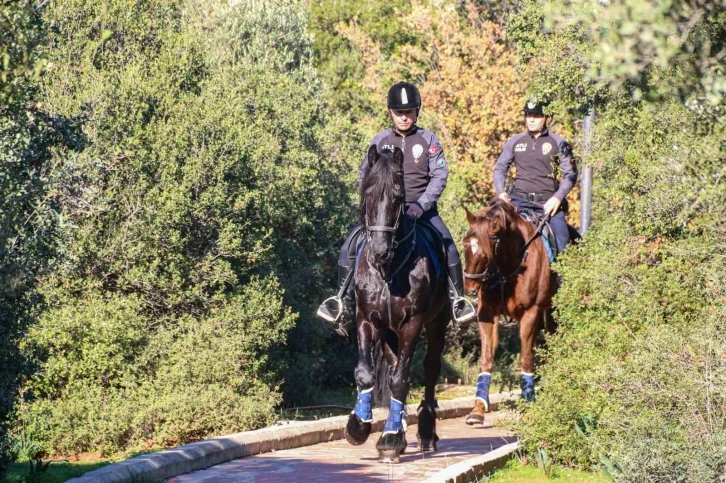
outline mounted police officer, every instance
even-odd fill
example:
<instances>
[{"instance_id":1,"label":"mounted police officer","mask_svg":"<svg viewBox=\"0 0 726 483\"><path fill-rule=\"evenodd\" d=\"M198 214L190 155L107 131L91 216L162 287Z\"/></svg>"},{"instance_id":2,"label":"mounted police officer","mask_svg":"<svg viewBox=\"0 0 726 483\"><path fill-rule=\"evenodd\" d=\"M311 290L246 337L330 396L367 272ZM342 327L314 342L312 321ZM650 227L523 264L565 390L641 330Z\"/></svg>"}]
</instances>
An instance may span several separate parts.
<instances>
[{"instance_id":1,"label":"mounted police officer","mask_svg":"<svg viewBox=\"0 0 726 483\"><path fill-rule=\"evenodd\" d=\"M416 125L422 104L419 91L413 84L402 82L391 87L388 92L387 105L393 126L377 134L371 142L379 151L400 148L404 155L405 214L410 218L432 226L442 238L447 256L447 265L454 320L463 323L472 321L476 314L471 304L463 298L463 272L460 257L453 238L438 213L437 203L446 185L448 169L443 149L437 135ZM355 322L354 289L352 273L354 267L355 247L351 245L362 227L358 225L351 231L341 249L338 271L340 290L337 296L327 299L319 308L317 314L323 320L333 325L338 333L346 334L350 325ZM366 167L367 159L365 156L359 171L359 185Z\"/></svg>"},{"instance_id":2,"label":"mounted police officer","mask_svg":"<svg viewBox=\"0 0 726 483\"><path fill-rule=\"evenodd\" d=\"M505 143L503 151L496 162L494 170L494 185L499 198L511 203L519 210L528 208L543 216L550 216L549 223L556 236L558 252L564 251L570 239L563 201L576 182L578 173L570 144L557 134L550 132L547 126L552 117L544 113L545 104L535 101L528 101L524 107L526 131L512 137ZM505 184L508 171L513 161L516 168L516 176L512 185L505 191ZM562 182L557 180L558 167L562 175Z\"/></svg>"}]
</instances>

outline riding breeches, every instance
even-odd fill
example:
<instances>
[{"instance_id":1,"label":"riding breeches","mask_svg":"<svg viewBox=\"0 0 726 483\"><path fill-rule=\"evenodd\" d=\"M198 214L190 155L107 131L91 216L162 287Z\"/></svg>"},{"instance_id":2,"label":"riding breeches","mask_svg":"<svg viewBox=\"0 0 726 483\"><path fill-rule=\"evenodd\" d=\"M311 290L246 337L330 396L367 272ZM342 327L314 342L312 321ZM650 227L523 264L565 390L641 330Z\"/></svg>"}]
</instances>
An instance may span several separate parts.
<instances>
[{"instance_id":1,"label":"riding breeches","mask_svg":"<svg viewBox=\"0 0 726 483\"><path fill-rule=\"evenodd\" d=\"M553 216L549 218L549 223L555 235L557 242L557 251L560 253L565 250L570 240L569 232L565 218L565 213L561 209ZM544 216L543 206L539 204L530 202L512 197L511 202L517 209L526 208L531 209L539 215Z\"/></svg>"},{"instance_id":2,"label":"riding breeches","mask_svg":"<svg viewBox=\"0 0 726 483\"><path fill-rule=\"evenodd\" d=\"M447 255L447 261L448 265L452 265L460 263L460 257L455 243L451 234L438 213L437 209L434 207L423 214L418 222L422 222L433 226L442 238ZM339 264L345 267L350 267L351 262L350 259L350 251L356 249L350 245L355 241L353 240L362 227L358 223L348 234L340 252ZM410 220L406 219L404 223L410 223ZM352 259L356 258L354 252Z\"/></svg>"}]
</instances>

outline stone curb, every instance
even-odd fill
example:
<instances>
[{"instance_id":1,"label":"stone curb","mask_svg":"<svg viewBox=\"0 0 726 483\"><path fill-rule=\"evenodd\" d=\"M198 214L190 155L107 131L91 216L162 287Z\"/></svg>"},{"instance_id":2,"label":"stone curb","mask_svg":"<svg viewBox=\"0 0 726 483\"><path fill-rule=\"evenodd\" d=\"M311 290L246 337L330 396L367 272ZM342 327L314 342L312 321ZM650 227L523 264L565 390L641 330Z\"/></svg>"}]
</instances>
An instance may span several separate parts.
<instances>
[{"instance_id":1,"label":"stone curb","mask_svg":"<svg viewBox=\"0 0 726 483\"><path fill-rule=\"evenodd\" d=\"M492 471L505 465L506 463L518 449L520 445L516 442L501 447L483 455L465 460L450 466L424 481L423 483L467 483L479 481L480 477Z\"/></svg>"},{"instance_id":2,"label":"stone curb","mask_svg":"<svg viewBox=\"0 0 726 483\"><path fill-rule=\"evenodd\" d=\"M74 483L147 483L154 482L202 469L247 456L327 442L344 438L344 430L348 419L348 415L307 422L296 422L252 431L242 432L196 442L150 454L142 455L89 472L80 477L67 481ZM438 420L466 416L473 406L473 396L449 400L439 401ZM501 403L514 400L518 397L519 391L490 395L491 411L496 411ZM378 408L373 411L372 433L382 431L388 410L384 408ZM418 404L408 404L406 408L406 420L408 424L415 424L417 420L416 411Z\"/></svg>"}]
</instances>

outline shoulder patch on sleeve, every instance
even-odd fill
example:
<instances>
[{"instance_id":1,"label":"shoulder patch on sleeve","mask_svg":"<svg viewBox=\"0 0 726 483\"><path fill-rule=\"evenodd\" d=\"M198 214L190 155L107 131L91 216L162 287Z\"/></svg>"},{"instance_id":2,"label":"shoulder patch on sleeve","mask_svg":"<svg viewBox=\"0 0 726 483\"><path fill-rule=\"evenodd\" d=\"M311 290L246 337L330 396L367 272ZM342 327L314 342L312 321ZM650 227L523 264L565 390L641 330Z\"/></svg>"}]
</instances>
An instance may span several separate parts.
<instances>
[{"instance_id":1,"label":"shoulder patch on sleeve","mask_svg":"<svg viewBox=\"0 0 726 483\"><path fill-rule=\"evenodd\" d=\"M440 152L442 148L440 144L441 143L435 142L437 143L432 144L428 150L428 155L433 156Z\"/></svg>"}]
</instances>

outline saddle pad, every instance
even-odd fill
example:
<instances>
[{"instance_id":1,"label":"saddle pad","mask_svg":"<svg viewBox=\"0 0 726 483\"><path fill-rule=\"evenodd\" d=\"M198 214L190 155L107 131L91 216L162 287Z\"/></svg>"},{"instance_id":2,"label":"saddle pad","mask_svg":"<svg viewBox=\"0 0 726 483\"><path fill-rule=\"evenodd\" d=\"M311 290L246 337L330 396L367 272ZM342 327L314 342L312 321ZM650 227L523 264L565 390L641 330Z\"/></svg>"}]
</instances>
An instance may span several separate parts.
<instances>
[{"instance_id":1,"label":"saddle pad","mask_svg":"<svg viewBox=\"0 0 726 483\"><path fill-rule=\"evenodd\" d=\"M443 279L443 269L440 258L430 242L426 236L421 236L417 230L416 237L417 243L421 242L426 249L428 255L434 266L437 279Z\"/></svg>"},{"instance_id":2,"label":"saddle pad","mask_svg":"<svg viewBox=\"0 0 726 483\"><path fill-rule=\"evenodd\" d=\"M440 257L436 250L429 239L417 230L415 237L416 243L420 243L425 247L428 257L431 259L435 269L436 277L439 279L443 279L444 272ZM361 241L357 244L357 248L354 269L358 266L366 242L364 237L360 237Z\"/></svg>"}]
</instances>

